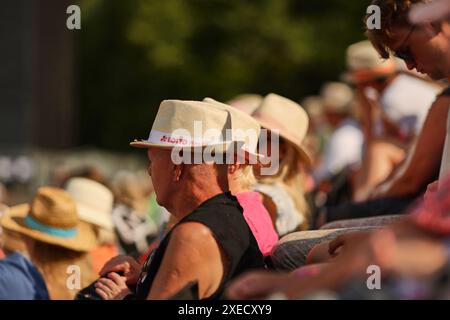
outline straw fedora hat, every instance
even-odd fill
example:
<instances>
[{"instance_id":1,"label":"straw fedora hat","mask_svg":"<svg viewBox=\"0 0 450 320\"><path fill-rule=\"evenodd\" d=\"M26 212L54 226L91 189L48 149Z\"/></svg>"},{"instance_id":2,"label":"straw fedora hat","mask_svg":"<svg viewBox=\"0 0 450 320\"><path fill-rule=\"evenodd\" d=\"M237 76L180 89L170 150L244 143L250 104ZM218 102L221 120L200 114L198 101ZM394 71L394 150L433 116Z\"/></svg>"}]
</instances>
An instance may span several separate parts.
<instances>
[{"instance_id":1,"label":"straw fedora hat","mask_svg":"<svg viewBox=\"0 0 450 320\"><path fill-rule=\"evenodd\" d=\"M258 121L257 121L249 115L242 111L229 105L222 103L211 98L207 97L203 101L209 103L215 107L220 109L225 110L229 113L231 118L232 141L242 141L245 143L240 147L248 154L253 155L261 158L264 156L258 153L257 154L257 149L261 127Z\"/></svg>"},{"instance_id":2,"label":"straw fedora hat","mask_svg":"<svg viewBox=\"0 0 450 320\"><path fill-rule=\"evenodd\" d=\"M379 76L381 76L395 72L401 64L399 62L397 58L382 59L369 40L364 40L351 45L347 48L346 55L346 63L348 72L344 75L344 79L350 82L356 82L367 81Z\"/></svg>"},{"instance_id":3,"label":"straw fedora hat","mask_svg":"<svg viewBox=\"0 0 450 320\"><path fill-rule=\"evenodd\" d=\"M258 108L253 112L252 117L258 121L261 126L269 130L279 130L279 135L294 145L301 157L302 161L309 165L311 161L309 156L303 147L302 144L308 130L309 120L308 116L304 109L298 104L291 100L276 94L270 92L262 101Z\"/></svg>"},{"instance_id":4,"label":"straw fedora hat","mask_svg":"<svg viewBox=\"0 0 450 320\"><path fill-rule=\"evenodd\" d=\"M76 204L78 216L80 220L84 221L108 230L114 230L111 214L113 207L113 194L107 187L95 181L85 178L77 177L75 178L71 178L67 183L65 190L72 198Z\"/></svg>"},{"instance_id":5,"label":"straw fedora hat","mask_svg":"<svg viewBox=\"0 0 450 320\"><path fill-rule=\"evenodd\" d=\"M339 114L344 114L349 113L352 109L352 103L354 98L354 94L352 89L347 84L339 82L329 82L324 84L321 88L320 93L325 111L331 112Z\"/></svg>"},{"instance_id":6,"label":"straw fedora hat","mask_svg":"<svg viewBox=\"0 0 450 320\"><path fill-rule=\"evenodd\" d=\"M254 112L261 102L263 98L261 95L257 94L242 94L237 96L226 102L226 104L238 109L247 114L250 115Z\"/></svg>"},{"instance_id":7,"label":"straw fedora hat","mask_svg":"<svg viewBox=\"0 0 450 320\"><path fill-rule=\"evenodd\" d=\"M186 148L193 150L200 150L205 147L209 147L212 151L216 152L225 153L236 142L231 140L225 142L226 134L226 130L232 128L231 116L227 110L214 107L211 103L195 101L171 100L164 100L160 105L155 119L152 126L148 139L144 140L136 140L130 143L131 147L144 148L154 147L170 149L175 147Z\"/></svg>"},{"instance_id":8,"label":"straw fedora hat","mask_svg":"<svg viewBox=\"0 0 450 320\"><path fill-rule=\"evenodd\" d=\"M4 229L17 232L39 241L77 251L84 252L90 251L97 245L95 233L88 224L79 221L75 204L71 197L62 189L43 187L38 190L31 204L32 205L23 205L10 208L1 221L1 224Z\"/></svg>"}]
</instances>

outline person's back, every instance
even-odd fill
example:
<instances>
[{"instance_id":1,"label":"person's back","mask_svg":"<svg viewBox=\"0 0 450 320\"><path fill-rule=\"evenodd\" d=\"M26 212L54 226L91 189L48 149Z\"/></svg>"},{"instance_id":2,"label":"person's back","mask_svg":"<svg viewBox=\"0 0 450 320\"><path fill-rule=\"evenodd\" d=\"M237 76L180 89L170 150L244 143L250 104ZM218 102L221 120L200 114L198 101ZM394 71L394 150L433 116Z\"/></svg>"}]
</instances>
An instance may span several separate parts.
<instances>
[{"instance_id":1,"label":"person's back","mask_svg":"<svg viewBox=\"0 0 450 320\"><path fill-rule=\"evenodd\" d=\"M42 276L36 268L26 257L19 253L12 253L5 258L0 260L0 300L48 300L49 296L46 285Z\"/></svg>"},{"instance_id":2,"label":"person's back","mask_svg":"<svg viewBox=\"0 0 450 320\"><path fill-rule=\"evenodd\" d=\"M263 255L266 256L270 255L272 249L278 241L278 235L275 230L269 213L262 203L262 196L257 192L241 192L235 195L243 209L244 217L254 236L258 244L260 250Z\"/></svg>"}]
</instances>

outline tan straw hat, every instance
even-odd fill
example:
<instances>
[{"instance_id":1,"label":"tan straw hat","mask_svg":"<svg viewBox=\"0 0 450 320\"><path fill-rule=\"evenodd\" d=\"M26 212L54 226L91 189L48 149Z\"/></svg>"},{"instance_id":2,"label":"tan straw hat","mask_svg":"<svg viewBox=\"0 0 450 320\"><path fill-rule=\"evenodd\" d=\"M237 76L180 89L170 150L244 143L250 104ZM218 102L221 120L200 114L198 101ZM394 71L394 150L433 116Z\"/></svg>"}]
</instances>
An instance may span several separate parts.
<instances>
[{"instance_id":1,"label":"tan straw hat","mask_svg":"<svg viewBox=\"0 0 450 320\"><path fill-rule=\"evenodd\" d=\"M108 230L113 230L113 224L111 214L113 206L113 194L107 187L95 181L85 178L78 177L68 180L65 190L72 197L76 204L79 218L81 220Z\"/></svg>"},{"instance_id":2,"label":"tan straw hat","mask_svg":"<svg viewBox=\"0 0 450 320\"><path fill-rule=\"evenodd\" d=\"M352 103L354 98L354 94L352 89L347 84L339 82L328 82L323 85L320 91L320 93L325 111L331 112L339 114L345 114L350 112L352 108Z\"/></svg>"},{"instance_id":3,"label":"tan straw hat","mask_svg":"<svg viewBox=\"0 0 450 320\"><path fill-rule=\"evenodd\" d=\"M261 95L255 94L241 94L226 102L229 105L242 111L247 114L251 115L254 112L261 102L263 98Z\"/></svg>"},{"instance_id":4,"label":"tan straw hat","mask_svg":"<svg viewBox=\"0 0 450 320\"><path fill-rule=\"evenodd\" d=\"M279 135L294 145L300 155L302 160L307 164L312 164L309 156L303 148L302 144L308 130L309 120L308 116L304 109L298 104L291 100L276 94L270 93L264 98L259 106L252 115L260 124L263 127L269 130L279 130Z\"/></svg>"},{"instance_id":5,"label":"tan straw hat","mask_svg":"<svg viewBox=\"0 0 450 320\"><path fill-rule=\"evenodd\" d=\"M11 208L2 219L1 224L4 229L17 232L39 241L77 251L84 252L92 250L97 245L95 233L89 225L79 221L75 203L69 195L64 190L55 188L43 187L37 191L31 205L23 205Z\"/></svg>"},{"instance_id":6,"label":"tan straw hat","mask_svg":"<svg viewBox=\"0 0 450 320\"><path fill-rule=\"evenodd\" d=\"M375 77L393 73L398 69L399 62L396 58L382 59L369 40L364 40L351 45L347 48L346 55L347 68L348 72L344 76L345 79L351 82L356 82L367 81Z\"/></svg>"},{"instance_id":7,"label":"tan straw hat","mask_svg":"<svg viewBox=\"0 0 450 320\"><path fill-rule=\"evenodd\" d=\"M165 100L161 103L147 140L136 140L130 143L131 147L144 148L154 147L171 149L176 147L196 149L198 148L209 147L216 152L225 153L231 146L235 144L232 140L226 141L226 130L232 128L231 116L227 110L222 109L215 107L211 103L195 101L169 100Z\"/></svg>"},{"instance_id":8,"label":"tan straw hat","mask_svg":"<svg viewBox=\"0 0 450 320\"><path fill-rule=\"evenodd\" d=\"M257 149L258 143L261 127L259 123L253 118L249 115L238 109L226 104L217 101L211 98L206 97L203 101L209 103L215 107L229 112L231 119L231 137L233 141L242 141L245 143L240 147L247 153L259 157L263 157L262 155L257 153Z\"/></svg>"}]
</instances>

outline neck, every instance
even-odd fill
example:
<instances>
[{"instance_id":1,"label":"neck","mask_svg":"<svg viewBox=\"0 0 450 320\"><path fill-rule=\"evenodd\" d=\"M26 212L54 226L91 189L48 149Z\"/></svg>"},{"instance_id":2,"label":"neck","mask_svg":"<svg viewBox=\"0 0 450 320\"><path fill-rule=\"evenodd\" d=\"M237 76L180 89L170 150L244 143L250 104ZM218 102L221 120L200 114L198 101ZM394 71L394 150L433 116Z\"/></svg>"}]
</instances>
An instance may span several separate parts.
<instances>
[{"instance_id":1,"label":"neck","mask_svg":"<svg viewBox=\"0 0 450 320\"><path fill-rule=\"evenodd\" d=\"M209 181L209 184L204 182L195 181L190 184L190 186L183 189L183 191L179 193L178 199L174 199L173 206L171 213L178 221L182 219L196 209L200 205L207 200L213 197L223 193L229 191L227 187L222 187L215 181Z\"/></svg>"}]
</instances>

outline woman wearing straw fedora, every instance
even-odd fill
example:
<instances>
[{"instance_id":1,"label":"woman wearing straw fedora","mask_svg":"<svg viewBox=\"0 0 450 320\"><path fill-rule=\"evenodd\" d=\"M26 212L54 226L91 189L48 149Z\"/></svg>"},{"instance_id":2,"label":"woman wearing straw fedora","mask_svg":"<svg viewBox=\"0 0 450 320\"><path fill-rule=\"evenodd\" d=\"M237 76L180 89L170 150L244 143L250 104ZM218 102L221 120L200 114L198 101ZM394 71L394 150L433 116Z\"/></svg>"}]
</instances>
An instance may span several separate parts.
<instances>
[{"instance_id":1,"label":"woman wearing straw fedora","mask_svg":"<svg viewBox=\"0 0 450 320\"><path fill-rule=\"evenodd\" d=\"M142 268L135 260L129 257L118 257L109 262L100 273L104 276L96 284L96 292L104 299L122 299L130 293L128 286L136 285L136 289L133 296L137 299L166 299L172 297L192 282L196 282L199 286L194 295L201 299L216 299L221 298L226 285L229 281L245 271L264 267L263 258L255 238L243 216L243 210L238 201L229 191L228 180L228 165L223 162L226 156L233 155L245 145L245 141L235 141L231 138L223 138L223 132L237 129L236 114L232 115L229 111L207 102L166 100L161 103L148 140L131 142L131 146L148 149L149 169L158 203L175 216L177 223L164 238L157 249L150 255ZM209 161L203 157L208 149L215 155L214 160ZM180 149L175 149L181 145L183 158L181 162L172 153L178 156ZM200 133L195 130L195 123L202 125L204 130ZM123 280L116 272L122 272L127 280ZM192 157L197 161L189 161L183 156ZM212 133L204 136L203 132Z\"/></svg>"},{"instance_id":2,"label":"woman wearing straw fedora","mask_svg":"<svg viewBox=\"0 0 450 320\"><path fill-rule=\"evenodd\" d=\"M96 246L96 237L90 226L79 221L75 204L71 197L62 189L43 187L38 190L31 205L23 205L11 208L2 219L1 224L5 230L22 234L29 258L42 275L45 281L51 299L73 299L80 286L87 285L95 279L92 269L91 262L88 252ZM74 268L73 286L68 286L70 274L66 273Z\"/></svg>"},{"instance_id":3,"label":"woman wearing straw fedora","mask_svg":"<svg viewBox=\"0 0 450 320\"><path fill-rule=\"evenodd\" d=\"M303 141L308 129L309 120L307 114L300 105L284 97L271 93L264 98L259 106L252 115L268 132L266 148L260 146L261 153L267 152L270 159L272 139L276 129L279 134L279 167L269 175L262 175L262 170L255 171L259 183L254 188L263 195L265 205L271 215L278 234L282 236L299 229L308 227L309 211L303 191L304 180L302 174L302 166L310 164L310 159L302 145Z\"/></svg>"}]
</instances>

